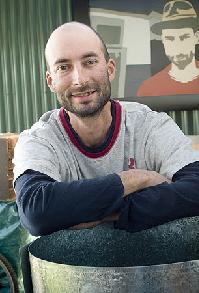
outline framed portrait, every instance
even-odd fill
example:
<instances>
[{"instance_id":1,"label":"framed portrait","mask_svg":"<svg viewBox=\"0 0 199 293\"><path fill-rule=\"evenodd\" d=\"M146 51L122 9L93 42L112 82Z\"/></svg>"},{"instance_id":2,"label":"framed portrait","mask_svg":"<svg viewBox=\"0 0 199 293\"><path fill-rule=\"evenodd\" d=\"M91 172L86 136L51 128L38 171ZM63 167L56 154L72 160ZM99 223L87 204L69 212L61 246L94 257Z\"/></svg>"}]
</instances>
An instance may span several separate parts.
<instances>
[{"instance_id":1,"label":"framed portrait","mask_svg":"<svg viewBox=\"0 0 199 293\"><path fill-rule=\"evenodd\" d=\"M195 0L188 1L184 0L176 0L172 1L160 0L133 0L116 1L112 0L89 0L89 12L90 24L100 35L106 44L111 57L115 58L117 66L116 78L112 86L112 97L120 100L135 101L146 104L155 110L190 110L199 108L199 2Z\"/></svg>"}]
</instances>

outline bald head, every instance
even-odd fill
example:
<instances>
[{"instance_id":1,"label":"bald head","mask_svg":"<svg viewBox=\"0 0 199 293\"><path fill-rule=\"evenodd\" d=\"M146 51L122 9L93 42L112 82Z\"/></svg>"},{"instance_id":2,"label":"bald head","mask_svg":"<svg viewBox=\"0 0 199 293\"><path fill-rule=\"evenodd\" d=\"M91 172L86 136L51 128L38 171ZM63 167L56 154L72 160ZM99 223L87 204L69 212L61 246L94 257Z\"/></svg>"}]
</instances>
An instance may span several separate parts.
<instances>
[{"instance_id":1,"label":"bald head","mask_svg":"<svg viewBox=\"0 0 199 293\"><path fill-rule=\"evenodd\" d=\"M80 40L81 39L85 38L85 42L89 42L90 39L96 39L97 44L98 43L102 50L106 61L108 61L110 57L109 56L106 46L104 42L94 29L82 23L76 22L69 22L60 26L53 31L48 40L45 49L45 56L48 68L49 66L50 68L50 61L53 54L58 45L61 47L65 45L68 46L74 46L74 45L71 41L70 45L70 40L75 36L77 44L77 47Z\"/></svg>"}]
</instances>

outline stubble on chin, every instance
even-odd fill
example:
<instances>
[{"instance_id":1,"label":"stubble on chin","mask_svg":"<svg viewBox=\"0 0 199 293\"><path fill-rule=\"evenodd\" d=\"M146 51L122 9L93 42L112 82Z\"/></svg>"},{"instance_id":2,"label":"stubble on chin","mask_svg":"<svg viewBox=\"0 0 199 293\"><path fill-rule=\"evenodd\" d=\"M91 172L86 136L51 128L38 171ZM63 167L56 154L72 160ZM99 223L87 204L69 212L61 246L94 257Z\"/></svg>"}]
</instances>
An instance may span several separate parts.
<instances>
[{"instance_id":1,"label":"stubble on chin","mask_svg":"<svg viewBox=\"0 0 199 293\"><path fill-rule=\"evenodd\" d=\"M185 58L180 60L180 54L178 55L176 56L167 56L168 58L171 62L172 63L176 65L179 70L184 70L192 61L195 55L192 51L189 55L187 54L181 54Z\"/></svg>"},{"instance_id":2,"label":"stubble on chin","mask_svg":"<svg viewBox=\"0 0 199 293\"><path fill-rule=\"evenodd\" d=\"M62 93L57 93L57 98L60 104L65 110L70 112L81 118L89 117L93 117L99 114L110 99L111 90L110 89L110 84L106 84L104 88L103 89L99 91L99 88L96 92L97 96L98 96L95 100L86 102L85 103L83 102L79 104L77 104L73 101L74 97L67 91L61 94Z\"/></svg>"}]
</instances>

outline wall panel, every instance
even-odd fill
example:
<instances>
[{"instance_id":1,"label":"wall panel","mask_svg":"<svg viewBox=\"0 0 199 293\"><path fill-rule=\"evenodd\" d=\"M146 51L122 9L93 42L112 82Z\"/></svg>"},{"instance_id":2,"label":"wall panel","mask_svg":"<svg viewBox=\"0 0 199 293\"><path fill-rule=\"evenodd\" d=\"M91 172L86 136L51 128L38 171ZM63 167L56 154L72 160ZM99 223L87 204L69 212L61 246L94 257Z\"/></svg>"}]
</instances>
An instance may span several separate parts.
<instances>
[{"instance_id":1,"label":"wall panel","mask_svg":"<svg viewBox=\"0 0 199 293\"><path fill-rule=\"evenodd\" d=\"M49 35L53 29L65 22L72 20L71 0L0 0L0 47L1 51L0 60L1 71L0 80L0 132L19 132L26 128L30 127L44 112L58 106L55 95L51 94L46 84L45 77L46 66L44 56L44 47Z\"/></svg>"},{"instance_id":2,"label":"wall panel","mask_svg":"<svg viewBox=\"0 0 199 293\"><path fill-rule=\"evenodd\" d=\"M168 113L176 122L182 130L186 135L199 135L199 110L194 110L190 111L169 111Z\"/></svg>"}]
</instances>

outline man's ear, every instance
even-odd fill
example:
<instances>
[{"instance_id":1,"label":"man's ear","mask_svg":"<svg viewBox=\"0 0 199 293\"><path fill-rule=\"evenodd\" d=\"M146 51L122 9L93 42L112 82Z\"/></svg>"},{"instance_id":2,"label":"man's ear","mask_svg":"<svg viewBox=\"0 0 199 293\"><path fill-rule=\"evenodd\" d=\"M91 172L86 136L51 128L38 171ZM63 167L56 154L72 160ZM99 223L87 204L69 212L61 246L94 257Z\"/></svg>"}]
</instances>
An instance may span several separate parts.
<instances>
[{"instance_id":1,"label":"man's ear","mask_svg":"<svg viewBox=\"0 0 199 293\"><path fill-rule=\"evenodd\" d=\"M46 78L47 84L51 91L51 92L55 92L52 81L52 79L51 75L49 71L46 71Z\"/></svg>"},{"instance_id":2,"label":"man's ear","mask_svg":"<svg viewBox=\"0 0 199 293\"><path fill-rule=\"evenodd\" d=\"M199 43L199 31L197 31L196 30L195 35L197 39L197 43Z\"/></svg>"},{"instance_id":3,"label":"man's ear","mask_svg":"<svg viewBox=\"0 0 199 293\"><path fill-rule=\"evenodd\" d=\"M161 40L163 45L164 45L164 39L162 34L161 36Z\"/></svg>"},{"instance_id":4,"label":"man's ear","mask_svg":"<svg viewBox=\"0 0 199 293\"><path fill-rule=\"evenodd\" d=\"M114 79L116 70L116 64L114 60L110 58L107 63L107 69L110 82Z\"/></svg>"}]
</instances>

